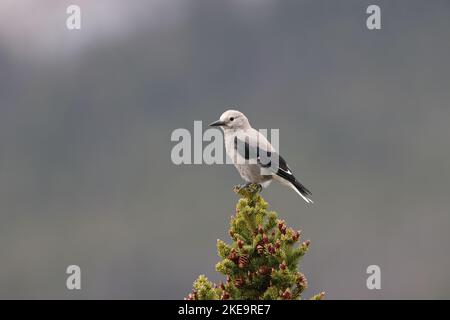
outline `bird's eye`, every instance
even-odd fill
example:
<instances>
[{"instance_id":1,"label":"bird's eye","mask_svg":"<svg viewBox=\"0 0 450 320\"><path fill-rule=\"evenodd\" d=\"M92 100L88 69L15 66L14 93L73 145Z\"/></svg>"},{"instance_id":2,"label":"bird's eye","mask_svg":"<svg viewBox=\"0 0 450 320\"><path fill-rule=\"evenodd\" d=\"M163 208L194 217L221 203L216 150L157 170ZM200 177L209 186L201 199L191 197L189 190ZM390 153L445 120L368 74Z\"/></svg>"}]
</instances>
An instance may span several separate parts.
<instances>
[{"instance_id":1,"label":"bird's eye","mask_svg":"<svg viewBox=\"0 0 450 320\"><path fill-rule=\"evenodd\" d=\"M234 119L234 117L230 117L230 119L228 120L233 121Z\"/></svg>"}]
</instances>

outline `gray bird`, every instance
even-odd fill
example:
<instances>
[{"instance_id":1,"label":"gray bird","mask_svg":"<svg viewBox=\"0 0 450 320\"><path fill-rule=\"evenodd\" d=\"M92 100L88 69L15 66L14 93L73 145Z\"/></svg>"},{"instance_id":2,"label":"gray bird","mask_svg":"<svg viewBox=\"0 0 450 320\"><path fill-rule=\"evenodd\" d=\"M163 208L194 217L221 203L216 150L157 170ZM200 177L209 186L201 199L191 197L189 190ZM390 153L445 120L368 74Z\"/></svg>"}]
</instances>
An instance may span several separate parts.
<instances>
[{"instance_id":1,"label":"gray bird","mask_svg":"<svg viewBox=\"0 0 450 320\"><path fill-rule=\"evenodd\" d=\"M314 203L310 198L311 192L296 179L285 161L277 152L268 141L265 136L258 131L252 128L246 116L241 112L234 110L228 110L221 115L219 120L210 124L210 126L223 128L226 152L232 161L242 178L248 183L258 184L265 188L274 180L293 189L308 203Z\"/></svg>"}]
</instances>

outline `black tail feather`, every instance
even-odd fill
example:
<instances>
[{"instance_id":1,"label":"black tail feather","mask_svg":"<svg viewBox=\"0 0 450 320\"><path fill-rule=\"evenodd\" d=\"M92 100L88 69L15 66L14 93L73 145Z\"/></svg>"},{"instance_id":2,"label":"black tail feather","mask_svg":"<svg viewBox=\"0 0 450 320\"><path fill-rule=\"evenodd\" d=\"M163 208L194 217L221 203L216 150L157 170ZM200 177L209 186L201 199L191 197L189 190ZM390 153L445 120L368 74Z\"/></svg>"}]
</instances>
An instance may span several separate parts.
<instances>
[{"instance_id":1,"label":"black tail feather","mask_svg":"<svg viewBox=\"0 0 450 320\"><path fill-rule=\"evenodd\" d=\"M294 186L295 186L298 191L306 197L308 197L312 195L312 193L303 185L298 181L295 178L294 182L292 182Z\"/></svg>"}]
</instances>

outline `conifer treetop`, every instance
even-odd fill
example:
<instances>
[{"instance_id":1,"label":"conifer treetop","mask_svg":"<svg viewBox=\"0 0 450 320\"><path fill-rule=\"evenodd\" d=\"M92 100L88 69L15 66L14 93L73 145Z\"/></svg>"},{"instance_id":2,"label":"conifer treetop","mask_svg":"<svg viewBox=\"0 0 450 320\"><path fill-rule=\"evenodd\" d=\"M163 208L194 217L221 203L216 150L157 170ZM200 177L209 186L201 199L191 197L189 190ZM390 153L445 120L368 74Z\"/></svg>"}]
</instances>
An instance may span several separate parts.
<instances>
[{"instance_id":1,"label":"conifer treetop","mask_svg":"<svg viewBox=\"0 0 450 320\"><path fill-rule=\"evenodd\" d=\"M265 300L300 300L302 294L308 285L305 275L299 271L298 265L300 260L309 249L310 240L301 241L301 232L287 227L284 220L279 219L276 212L268 210L268 203L260 196L261 186L254 184L249 184L244 186L237 186L232 189L240 198L236 206L235 214L231 217L229 233L233 243L228 244L221 240L217 239L217 249L220 260L216 265L216 271L226 276L226 281L216 284L212 283L202 274L194 283L194 288L186 299L191 300ZM319 300L324 297L323 291L310 299Z\"/></svg>"}]
</instances>

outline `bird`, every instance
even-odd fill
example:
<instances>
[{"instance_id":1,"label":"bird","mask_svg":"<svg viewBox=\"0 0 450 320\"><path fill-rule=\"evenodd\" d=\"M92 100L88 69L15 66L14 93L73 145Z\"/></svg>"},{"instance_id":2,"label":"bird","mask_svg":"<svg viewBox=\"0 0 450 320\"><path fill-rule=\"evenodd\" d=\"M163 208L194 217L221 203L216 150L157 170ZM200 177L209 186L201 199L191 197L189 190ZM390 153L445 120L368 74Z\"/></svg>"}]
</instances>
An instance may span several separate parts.
<instances>
[{"instance_id":1,"label":"bird","mask_svg":"<svg viewBox=\"0 0 450 320\"><path fill-rule=\"evenodd\" d=\"M313 203L310 197L312 194L303 184L298 181L284 159L277 152L262 133L252 127L248 119L242 112L235 110L227 110L222 114L218 120L210 124L211 127L220 127L224 133L224 141L226 152L236 168L240 175L247 184L256 184L261 186L261 188L267 188L273 180L274 180L292 189L308 203Z\"/></svg>"}]
</instances>

